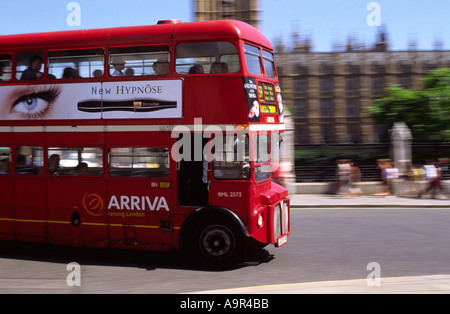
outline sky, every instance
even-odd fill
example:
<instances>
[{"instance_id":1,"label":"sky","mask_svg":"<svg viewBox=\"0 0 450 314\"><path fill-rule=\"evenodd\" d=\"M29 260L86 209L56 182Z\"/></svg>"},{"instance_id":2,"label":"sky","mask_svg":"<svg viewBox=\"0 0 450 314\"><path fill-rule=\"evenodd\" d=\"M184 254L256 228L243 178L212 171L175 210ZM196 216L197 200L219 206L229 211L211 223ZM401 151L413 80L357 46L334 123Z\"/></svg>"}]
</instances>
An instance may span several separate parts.
<instances>
[{"instance_id":1,"label":"sky","mask_svg":"<svg viewBox=\"0 0 450 314\"><path fill-rule=\"evenodd\" d=\"M450 50L450 0L329 0L260 0L261 13L261 30L272 43L280 40L287 46L292 46L292 33L298 33L299 38L310 37L313 51L321 52L332 51L333 47L345 45L350 37L369 48L373 46L376 36L382 28L386 29L391 50L407 50L410 42L415 42L418 50L432 50L436 41L441 41L443 49ZM13 0L0 0L0 35L24 33L53 31L156 24L157 20L170 19L179 19L183 21L194 21L194 0ZM79 10L67 7L72 2L79 3ZM70 25L77 21L74 16L75 11L79 12L79 25ZM377 7L370 4L375 3Z\"/></svg>"}]
</instances>

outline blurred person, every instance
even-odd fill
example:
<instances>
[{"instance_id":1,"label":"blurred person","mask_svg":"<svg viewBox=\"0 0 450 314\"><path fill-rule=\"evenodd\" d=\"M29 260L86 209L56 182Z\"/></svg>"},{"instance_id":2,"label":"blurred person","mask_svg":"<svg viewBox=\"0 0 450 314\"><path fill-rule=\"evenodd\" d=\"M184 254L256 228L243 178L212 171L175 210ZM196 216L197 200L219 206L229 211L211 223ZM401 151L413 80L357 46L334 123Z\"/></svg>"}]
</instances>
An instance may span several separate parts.
<instances>
[{"instance_id":1,"label":"blurred person","mask_svg":"<svg viewBox=\"0 0 450 314\"><path fill-rule=\"evenodd\" d=\"M439 178L439 189L441 192L445 192L446 196L449 197L450 197L450 192L446 186L445 188L442 184L442 178L444 177L444 173L448 171L449 158L438 158L437 161L438 172Z\"/></svg>"},{"instance_id":2,"label":"blurred person","mask_svg":"<svg viewBox=\"0 0 450 314\"><path fill-rule=\"evenodd\" d=\"M415 187L413 182L412 181L412 166L410 161L405 160L401 160L400 163L400 168L401 170L399 174L399 178L401 179L398 191L400 195L405 196L413 195L415 191Z\"/></svg>"},{"instance_id":3,"label":"blurred person","mask_svg":"<svg viewBox=\"0 0 450 314\"><path fill-rule=\"evenodd\" d=\"M135 72L134 69L130 68L127 68L125 71L125 76L135 76Z\"/></svg>"},{"instance_id":4,"label":"blurred person","mask_svg":"<svg viewBox=\"0 0 450 314\"><path fill-rule=\"evenodd\" d=\"M436 162L432 160L428 160L424 166L423 167L425 171L425 176L428 183L428 187L427 189L422 191L418 193L418 198L422 198L423 194L427 193L431 191L431 196L434 200L435 197L436 199L437 191L438 190L440 185L439 172L438 168L436 166Z\"/></svg>"},{"instance_id":5,"label":"blurred person","mask_svg":"<svg viewBox=\"0 0 450 314\"><path fill-rule=\"evenodd\" d=\"M351 164L350 171L350 183L349 194L357 196L362 194L362 193L361 189L357 186L357 183L361 182L361 172L356 162L352 162Z\"/></svg>"},{"instance_id":6,"label":"blurred person","mask_svg":"<svg viewBox=\"0 0 450 314\"><path fill-rule=\"evenodd\" d=\"M386 170L385 172L386 164L386 160L384 159L378 159L377 161L377 165L378 177L379 179L382 183L378 192L373 195L380 196L384 196L388 195L388 190L386 176Z\"/></svg>"},{"instance_id":7,"label":"blurred person","mask_svg":"<svg viewBox=\"0 0 450 314\"><path fill-rule=\"evenodd\" d=\"M153 69L156 75L163 75L168 74L169 70L169 63L167 62L158 61L153 63Z\"/></svg>"},{"instance_id":8,"label":"blurred person","mask_svg":"<svg viewBox=\"0 0 450 314\"><path fill-rule=\"evenodd\" d=\"M210 73L228 73L228 67L227 63L221 62L214 62L213 64L212 62Z\"/></svg>"},{"instance_id":9,"label":"blurred person","mask_svg":"<svg viewBox=\"0 0 450 314\"><path fill-rule=\"evenodd\" d=\"M1 161L0 166L0 174L9 174L10 172L10 161L7 159L5 159Z\"/></svg>"},{"instance_id":10,"label":"blurred person","mask_svg":"<svg viewBox=\"0 0 450 314\"><path fill-rule=\"evenodd\" d=\"M76 171L78 175L86 175L88 172L89 168L87 163L85 162L80 162L75 168Z\"/></svg>"},{"instance_id":11,"label":"blurred person","mask_svg":"<svg viewBox=\"0 0 450 314\"><path fill-rule=\"evenodd\" d=\"M116 77L124 76L126 75L122 72L125 68L125 62L122 57L114 57L112 61L113 61L112 64L114 68L114 70L111 76Z\"/></svg>"},{"instance_id":12,"label":"blurred person","mask_svg":"<svg viewBox=\"0 0 450 314\"><path fill-rule=\"evenodd\" d=\"M102 77L103 75L103 71L98 69L93 72L93 77L98 78Z\"/></svg>"},{"instance_id":13,"label":"blurred person","mask_svg":"<svg viewBox=\"0 0 450 314\"><path fill-rule=\"evenodd\" d=\"M397 193L396 192L394 183L399 177L399 172L398 168L394 166L390 160L386 162L386 166L385 168L386 176L388 191L388 195L392 195Z\"/></svg>"},{"instance_id":14,"label":"blurred person","mask_svg":"<svg viewBox=\"0 0 450 314\"><path fill-rule=\"evenodd\" d=\"M388 196L392 195L393 189L393 181L398 178L398 169L393 166L390 159L378 159L377 162L377 168L379 172L379 176L382 183L381 188L379 193L373 194L379 196Z\"/></svg>"},{"instance_id":15,"label":"blurred person","mask_svg":"<svg viewBox=\"0 0 450 314\"><path fill-rule=\"evenodd\" d=\"M79 77L76 70L75 69L71 67L68 67L64 69L63 73L62 78L77 78Z\"/></svg>"},{"instance_id":16,"label":"blurred person","mask_svg":"<svg viewBox=\"0 0 450 314\"><path fill-rule=\"evenodd\" d=\"M42 58L39 56L33 56L30 60L30 65L22 74L20 80L38 80L42 78L43 74L40 70L42 66L43 62Z\"/></svg>"},{"instance_id":17,"label":"blurred person","mask_svg":"<svg viewBox=\"0 0 450 314\"><path fill-rule=\"evenodd\" d=\"M51 175L56 174L60 171L60 155L58 154L53 154L49 157L48 166L48 170Z\"/></svg>"},{"instance_id":18,"label":"blurred person","mask_svg":"<svg viewBox=\"0 0 450 314\"><path fill-rule=\"evenodd\" d=\"M192 66L189 71L189 74L204 74L204 69L202 65L200 64L196 64Z\"/></svg>"},{"instance_id":19,"label":"blurred person","mask_svg":"<svg viewBox=\"0 0 450 314\"><path fill-rule=\"evenodd\" d=\"M422 181L424 180L424 176L425 172L422 165L421 165L416 164L411 166L409 179L412 185L412 189L409 195L415 195L417 196L422 190Z\"/></svg>"}]
</instances>

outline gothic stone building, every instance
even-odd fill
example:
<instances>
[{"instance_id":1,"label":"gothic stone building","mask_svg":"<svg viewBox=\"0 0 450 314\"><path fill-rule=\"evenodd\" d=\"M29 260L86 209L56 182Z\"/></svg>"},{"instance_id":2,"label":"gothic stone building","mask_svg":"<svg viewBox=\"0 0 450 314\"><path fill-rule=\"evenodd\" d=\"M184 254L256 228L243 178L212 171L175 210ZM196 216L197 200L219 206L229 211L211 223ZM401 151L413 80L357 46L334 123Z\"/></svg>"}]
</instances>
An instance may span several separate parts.
<instances>
[{"instance_id":1,"label":"gothic stone building","mask_svg":"<svg viewBox=\"0 0 450 314\"><path fill-rule=\"evenodd\" d=\"M311 52L310 46L306 40L290 51L286 51L279 45L276 59L284 101L291 110L294 122L295 136L295 144L299 145L310 144L342 144L375 143L379 142L379 127L373 123L366 109L374 99L385 97L385 88L393 84L402 84L405 88L418 90L422 88L422 79L429 70L444 67L450 67L450 51L443 51L438 49L431 51L388 51L386 41L381 41L376 44L374 49L369 50L361 49L355 50L349 45L345 51L324 53Z\"/></svg>"}]
</instances>

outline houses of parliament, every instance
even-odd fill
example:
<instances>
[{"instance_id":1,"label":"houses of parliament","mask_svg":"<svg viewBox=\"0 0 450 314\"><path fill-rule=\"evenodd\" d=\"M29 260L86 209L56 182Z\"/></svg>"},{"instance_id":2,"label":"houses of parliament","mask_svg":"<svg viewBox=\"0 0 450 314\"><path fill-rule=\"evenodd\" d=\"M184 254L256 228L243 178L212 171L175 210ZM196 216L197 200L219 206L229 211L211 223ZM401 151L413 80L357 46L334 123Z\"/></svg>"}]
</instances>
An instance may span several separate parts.
<instances>
[{"instance_id":1,"label":"houses of parliament","mask_svg":"<svg viewBox=\"0 0 450 314\"><path fill-rule=\"evenodd\" d=\"M422 89L422 79L428 71L439 68L450 67L450 52L442 49L442 43L436 40L434 50L424 51L417 50L415 43L411 41L409 51L391 51L387 34L381 27L377 39L370 48L363 46L350 39L345 47L339 47L330 52L314 52L308 38L301 39L294 35L292 47L287 49L280 43L275 43L277 68L285 106L289 108L292 118L294 130L294 141L295 145L348 144L360 144L379 143L381 128L374 123L366 109L376 99L386 97L385 90L389 85L400 84L405 88L417 90ZM260 24L259 16L261 11L258 0L235 1L231 0L195 0L195 17L197 21L216 19L239 19L258 28Z\"/></svg>"}]
</instances>

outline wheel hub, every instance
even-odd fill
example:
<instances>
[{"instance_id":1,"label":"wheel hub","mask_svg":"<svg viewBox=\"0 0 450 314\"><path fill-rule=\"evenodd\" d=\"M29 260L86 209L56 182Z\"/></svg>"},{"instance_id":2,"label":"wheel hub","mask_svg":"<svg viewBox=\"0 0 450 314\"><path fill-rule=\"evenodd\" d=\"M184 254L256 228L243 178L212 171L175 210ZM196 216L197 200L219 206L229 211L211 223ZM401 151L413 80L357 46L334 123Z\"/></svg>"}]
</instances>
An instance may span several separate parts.
<instances>
[{"instance_id":1,"label":"wheel hub","mask_svg":"<svg viewBox=\"0 0 450 314\"><path fill-rule=\"evenodd\" d=\"M222 226L211 226L205 230L202 234L200 238L202 251L207 255L216 258L221 258L226 257L229 253L233 251L234 245L234 239L231 234L231 233L226 227Z\"/></svg>"}]
</instances>

